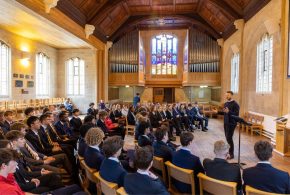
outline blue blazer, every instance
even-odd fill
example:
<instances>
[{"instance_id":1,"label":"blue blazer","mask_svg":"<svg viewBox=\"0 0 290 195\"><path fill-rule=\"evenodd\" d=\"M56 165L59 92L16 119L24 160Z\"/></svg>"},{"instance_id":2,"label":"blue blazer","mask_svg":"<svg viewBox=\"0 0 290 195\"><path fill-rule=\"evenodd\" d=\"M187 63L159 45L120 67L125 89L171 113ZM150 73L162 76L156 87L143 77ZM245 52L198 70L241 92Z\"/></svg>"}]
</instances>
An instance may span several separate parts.
<instances>
[{"instance_id":1,"label":"blue blazer","mask_svg":"<svg viewBox=\"0 0 290 195\"><path fill-rule=\"evenodd\" d=\"M67 123L63 123L63 124L59 121L54 124L54 125L58 133L62 135L67 135L71 136L73 133L71 129L70 128Z\"/></svg>"},{"instance_id":2,"label":"blue blazer","mask_svg":"<svg viewBox=\"0 0 290 195\"><path fill-rule=\"evenodd\" d=\"M259 163L254 167L248 168L243 171L243 175L244 185L248 185L257 189L262 190L268 192L282 194L290 194L290 181L289 174L286 172L277 169L271 166L270 164Z\"/></svg>"},{"instance_id":3,"label":"blue blazer","mask_svg":"<svg viewBox=\"0 0 290 195\"><path fill-rule=\"evenodd\" d=\"M124 184L125 191L129 194L156 194L169 195L168 191L167 190L163 184L158 178L156 179L154 179L146 175L144 175L137 173L132 173L130 174L129 174L125 177Z\"/></svg>"},{"instance_id":4,"label":"blue blazer","mask_svg":"<svg viewBox=\"0 0 290 195\"><path fill-rule=\"evenodd\" d=\"M173 154L172 163L177 166L183 168L187 169L194 170L194 174L196 194L199 194L199 181L197 177L198 173L204 173L204 170L200 161L199 157L196 156L191 154L190 152L186 150L180 149L180 150L176 152ZM188 184L183 183L175 180L173 180L174 182L174 186L182 193L191 193L191 186Z\"/></svg>"},{"instance_id":5,"label":"blue blazer","mask_svg":"<svg viewBox=\"0 0 290 195\"><path fill-rule=\"evenodd\" d=\"M173 153L175 150L171 147L169 146L165 143L161 141L157 141L153 143L154 152L154 156L160 157L163 158L164 162L169 161L171 162L172 161L172 157Z\"/></svg>"},{"instance_id":6,"label":"blue blazer","mask_svg":"<svg viewBox=\"0 0 290 195\"><path fill-rule=\"evenodd\" d=\"M78 145L79 143L78 148L78 155L82 156L83 157L88 146L87 145L84 139L85 138L80 137L78 141Z\"/></svg>"},{"instance_id":7,"label":"blue blazer","mask_svg":"<svg viewBox=\"0 0 290 195\"><path fill-rule=\"evenodd\" d=\"M105 158L103 161L100 168L100 174L102 178L109 182L117 183L119 187L125 186L124 185L124 178L127 174L127 171L123 168L121 164L113 160Z\"/></svg>"},{"instance_id":8,"label":"blue blazer","mask_svg":"<svg viewBox=\"0 0 290 195\"><path fill-rule=\"evenodd\" d=\"M131 111L128 111L127 118L128 124L131 125L135 125L136 122L134 117Z\"/></svg>"},{"instance_id":9,"label":"blue blazer","mask_svg":"<svg viewBox=\"0 0 290 195\"><path fill-rule=\"evenodd\" d=\"M172 111L173 117L174 119L178 117L177 116L178 114L180 118L181 116L181 115L178 109L177 108L173 108Z\"/></svg>"},{"instance_id":10,"label":"blue blazer","mask_svg":"<svg viewBox=\"0 0 290 195\"><path fill-rule=\"evenodd\" d=\"M105 157L104 156L101 152L96 149L89 146L86 149L85 153L84 154L84 158L85 162L90 168L95 169L98 171L100 170L100 168L101 164Z\"/></svg>"},{"instance_id":11,"label":"blue blazer","mask_svg":"<svg viewBox=\"0 0 290 195\"><path fill-rule=\"evenodd\" d=\"M135 96L133 99L133 106L136 107L137 103L140 102L140 97L139 96Z\"/></svg>"}]
</instances>

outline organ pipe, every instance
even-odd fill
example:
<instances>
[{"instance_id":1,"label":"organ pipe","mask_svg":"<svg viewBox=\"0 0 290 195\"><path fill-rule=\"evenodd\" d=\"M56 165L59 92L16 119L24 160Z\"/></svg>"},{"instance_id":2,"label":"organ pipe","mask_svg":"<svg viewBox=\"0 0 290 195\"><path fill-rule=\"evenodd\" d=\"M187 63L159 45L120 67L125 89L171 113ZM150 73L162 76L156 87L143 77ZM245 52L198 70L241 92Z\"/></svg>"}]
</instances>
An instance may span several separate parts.
<instances>
[{"instance_id":1,"label":"organ pipe","mask_svg":"<svg viewBox=\"0 0 290 195\"><path fill-rule=\"evenodd\" d=\"M110 71L113 73L129 73L138 72L138 58L139 44L138 46L139 40L139 35L138 31L134 31L127 34L121 39L113 44L109 51L109 59Z\"/></svg>"},{"instance_id":2,"label":"organ pipe","mask_svg":"<svg viewBox=\"0 0 290 195\"><path fill-rule=\"evenodd\" d=\"M189 31L189 39L188 43L189 43L188 49L189 57L188 55L189 63L189 71L192 72L219 72L220 51L220 47L218 45L216 41L209 36L193 28L192 27Z\"/></svg>"}]
</instances>

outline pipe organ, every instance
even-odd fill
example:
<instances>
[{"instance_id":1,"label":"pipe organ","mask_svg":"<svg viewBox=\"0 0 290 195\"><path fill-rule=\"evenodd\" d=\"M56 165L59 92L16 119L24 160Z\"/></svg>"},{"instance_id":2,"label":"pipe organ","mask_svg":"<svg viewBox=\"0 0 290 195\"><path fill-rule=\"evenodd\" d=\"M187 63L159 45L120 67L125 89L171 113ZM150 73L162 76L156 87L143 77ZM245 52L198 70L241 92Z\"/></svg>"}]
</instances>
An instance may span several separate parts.
<instances>
[{"instance_id":1,"label":"pipe organ","mask_svg":"<svg viewBox=\"0 0 290 195\"><path fill-rule=\"evenodd\" d=\"M219 47L217 42L207 35L195 29L191 28L189 31L188 44L189 66L188 68L189 72L220 72L219 62L220 60L220 47Z\"/></svg>"},{"instance_id":2,"label":"pipe organ","mask_svg":"<svg viewBox=\"0 0 290 195\"><path fill-rule=\"evenodd\" d=\"M138 71L138 61L139 41L139 35L138 31L134 31L127 34L121 39L115 43L113 45L110 49L109 52L109 58L110 72L113 73L137 73Z\"/></svg>"}]
</instances>

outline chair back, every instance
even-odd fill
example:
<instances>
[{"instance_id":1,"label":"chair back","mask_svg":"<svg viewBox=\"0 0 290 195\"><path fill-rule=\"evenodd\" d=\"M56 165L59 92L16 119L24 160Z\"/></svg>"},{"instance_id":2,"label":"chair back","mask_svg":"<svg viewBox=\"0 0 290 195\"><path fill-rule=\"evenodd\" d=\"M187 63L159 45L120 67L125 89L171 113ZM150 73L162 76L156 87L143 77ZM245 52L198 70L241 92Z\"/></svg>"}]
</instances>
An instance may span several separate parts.
<instances>
[{"instance_id":1,"label":"chair back","mask_svg":"<svg viewBox=\"0 0 290 195\"><path fill-rule=\"evenodd\" d=\"M166 174L165 167L164 163L163 158L158 157L154 156L153 161L153 168L154 168L162 172L162 176L161 174L163 182L166 183Z\"/></svg>"},{"instance_id":2,"label":"chair back","mask_svg":"<svg viewBox=\"0 0 290 195\"><path fill-rule=\"evenodd\" d=\"M126 191L125 191L124 187L120 187L117 191L117 195L127 195Z\"/></svg>"},{"instance_id":3,"label":"chair back","mask_svg":"<svg viewBox=\"0 0 290 195\"><path fill-rule=\"evenodd\" d=\"M172 184L171 178L173 178L179 181L184 183L189 184L191 185L192 193L193 194L195 194L195 186L194 175L194 171L192 170L181 168L174 165L170 162L169 161L165 162L165 164L167 167L168 174L169 186L169 191L173 191L174 188Z\"/></svg>"},{"instance_id":4,"label":"chair back","mask_svg":"<svg viewBox=\"0 0 290 195\"><path fill-rule=\"evenodd\" d=\"M100 183L101 191L104 195L116 195L118 187L118 184L116 183L109 182L105 180L100 176L99 172L97 172L94 174L97 179L98 179Z\"/></svg>"},{"instance_id":5,"label":"chair back","mask_svg":"<svg viewBox=\"0 0 290 195\"><path fill-rule=\"evenodd\" d=\"M274 193L262 191L254 188L247 185L246 186L246 195L283 195L281 194Z\"/></svg>"},{"instance_id":6,"label":"chair back","mask_svg":"<svg viewBox=\"0 0 290 195\"><path fill-rule=\"evenodd\" d=\"M209 177L202 173L200 173L198 174L200 189L200 195L203 195L205 191L211 194L222 194L233 195L237 195L237 183L235 182L227 182Z\"/></svg>"},{"instance_id":7,"label":"chair back","mask_svg":"<svg viewBox=\"0 0 290 195\"><path fill-rule=\"evenodd\" d=\"M93 168L88 167L84 160L83 160L81 161L80 162L81 167L85 170L86 176L88 180L94 183L97 183L98 181L94 174L94 173L98 171L95 169L91 169Z\"/></svg>"}]
</instances>

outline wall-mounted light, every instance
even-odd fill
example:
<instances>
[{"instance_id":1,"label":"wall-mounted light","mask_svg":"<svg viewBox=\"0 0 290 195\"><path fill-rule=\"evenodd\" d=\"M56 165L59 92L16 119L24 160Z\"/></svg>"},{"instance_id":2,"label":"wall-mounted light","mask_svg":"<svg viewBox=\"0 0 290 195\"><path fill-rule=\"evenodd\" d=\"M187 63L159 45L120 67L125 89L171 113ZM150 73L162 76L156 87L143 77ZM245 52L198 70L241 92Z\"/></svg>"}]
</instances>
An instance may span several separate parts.
<instances>
[{"instance_id":1,"label":"wall-mounted light","mask_svg":"<svg viewBox=\"0 0 290 195\"><path fill-rule=\"evenodd\" d=\"M203 85L205 86L200 86L200 88L207 88L209 86Z\"/></svg>"},{"instance_id":2,"label":"wall-mounted light","mask_svg":"<svg viewBox=\"0 0 290 195\"><path fill-rule=\"evenodd\" d=\"M29 65L30 57L31 59L31 54L28 52L22 51L21 56L21 64L26 67L30 66Z\"/></svg>"},{"instance_id":3,"label":"wall-mounted light","mask_svg":"<svg viewBox=\"0 0 290 195\"><path fill-rule=\"evenodd\" d=\"M127 85L124 87L128 88L131 86Z\"/></svg>"}]
</instances>

